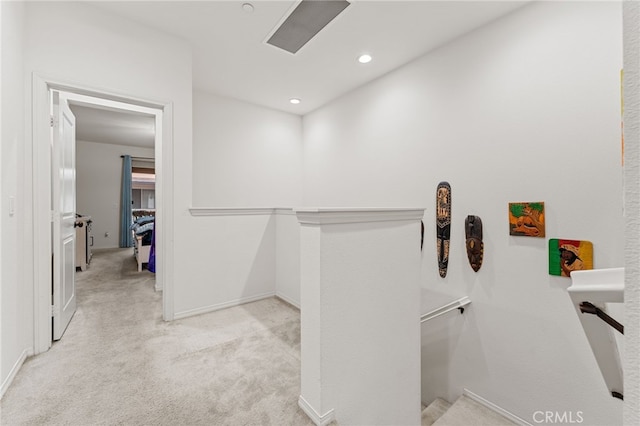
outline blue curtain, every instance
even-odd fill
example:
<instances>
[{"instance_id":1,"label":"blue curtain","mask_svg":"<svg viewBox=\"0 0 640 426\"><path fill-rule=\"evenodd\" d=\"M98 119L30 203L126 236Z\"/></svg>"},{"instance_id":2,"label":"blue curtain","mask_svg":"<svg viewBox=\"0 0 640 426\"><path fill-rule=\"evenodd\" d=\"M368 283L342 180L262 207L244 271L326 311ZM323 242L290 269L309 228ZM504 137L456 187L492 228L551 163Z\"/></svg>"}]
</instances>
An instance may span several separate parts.
<instances>
[{"instance_id":1,"label":"blue curtain","mask_svg":"<svg viewBox=\"0 0 640 426\"><path fill-rule=\"evenodd\" d=\"M132 181L131 172L132 174L131 158L128 154L123 156L122 181L121 199L120 230L120 248L133 247L133 239L131 230L132 220Z\"/></svg>"}]
</instances>

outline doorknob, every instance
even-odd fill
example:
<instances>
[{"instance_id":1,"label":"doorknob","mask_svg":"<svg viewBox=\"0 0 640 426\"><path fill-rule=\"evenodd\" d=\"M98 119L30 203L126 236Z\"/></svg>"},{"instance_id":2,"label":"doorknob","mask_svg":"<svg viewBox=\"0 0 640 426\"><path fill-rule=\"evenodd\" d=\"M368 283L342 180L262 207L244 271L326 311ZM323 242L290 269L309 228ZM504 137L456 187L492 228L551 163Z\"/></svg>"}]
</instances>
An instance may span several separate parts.
<instances>
[{"instance_id":1,"label":"doorknob","mask_svg":"<svg viewBox=\"0 0 640 426\"><path fill-rule=\"evenodd\" d=\"M74 228L78 227L82 227L84 226L84 222L80 221L76 221L74 224Z\"/></svg>"}]
</instances>

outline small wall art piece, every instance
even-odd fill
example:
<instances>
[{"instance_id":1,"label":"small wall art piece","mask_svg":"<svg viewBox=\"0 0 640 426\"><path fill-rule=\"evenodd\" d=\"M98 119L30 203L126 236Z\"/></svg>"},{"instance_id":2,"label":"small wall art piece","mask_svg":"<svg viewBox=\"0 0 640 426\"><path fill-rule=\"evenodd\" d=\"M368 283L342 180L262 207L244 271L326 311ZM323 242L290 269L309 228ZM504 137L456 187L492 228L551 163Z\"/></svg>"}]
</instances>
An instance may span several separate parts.
<instances>
[{"instance_id":1,"label":"small wall art piece","mask_svg":"<svg viewBox=\"0 0 640 426\"><path fill-rule=\"evenodd\" d=\"M510 235L515 236L545 237L544 202L515 202L509 204L509 225Z\"/></svg>"},{"instance_id":2,"label":"small wall art piece","mask_svg":"<svg viewBox=\"0 0 640 426\"><path fill-rule=\"evenodd\" d=\"M451 215L451 188L449 182L440 182L437 187L436 200L436 219L437 253L439 274L443 279L447 273L449 253L450 241Z\"/></svg>"},{"instance_id":3,"label":"small wall art piece","mask_svg":"<svg viewBox=\"0 0 640 426\"><path fill-rule=\"evenodd\" d=\"M590 241L561 239L549 239L549 274L553 275L569 277L572 271L577 270L588 270L593 269L593 245Z\"/></svg>"},{"instance_id":4,"label":"small wall art piece","mask_svg":"<svg viewBox=\"0 0 640 426\"><path fill-rule=\"evenodd\" d=\"M473 270L477 273L480 268L483 260L483 235L482 222L479 216L468 215L465 222L466 249L469 262Z\"/></svg>"}]
</instances>

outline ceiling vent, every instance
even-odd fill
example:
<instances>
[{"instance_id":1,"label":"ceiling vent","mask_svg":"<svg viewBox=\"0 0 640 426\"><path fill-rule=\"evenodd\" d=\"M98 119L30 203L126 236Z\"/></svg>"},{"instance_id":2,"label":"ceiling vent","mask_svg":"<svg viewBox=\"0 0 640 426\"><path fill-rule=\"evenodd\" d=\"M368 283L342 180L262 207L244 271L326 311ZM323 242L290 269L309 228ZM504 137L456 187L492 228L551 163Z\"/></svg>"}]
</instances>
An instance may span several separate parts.
<instances>
[{"instance_id":1,"label":"ceiling vent","mask_svg":"<svg viewBox=\"0 0 640 426\"><path fill-rule=\"evenodd\" d=\"M294 54L301 48L338 15L350 4L348 1L340 0L302 0L289 15L271 36L267 41L267 43L274 46Z\"/></svg>"}]
</instances>

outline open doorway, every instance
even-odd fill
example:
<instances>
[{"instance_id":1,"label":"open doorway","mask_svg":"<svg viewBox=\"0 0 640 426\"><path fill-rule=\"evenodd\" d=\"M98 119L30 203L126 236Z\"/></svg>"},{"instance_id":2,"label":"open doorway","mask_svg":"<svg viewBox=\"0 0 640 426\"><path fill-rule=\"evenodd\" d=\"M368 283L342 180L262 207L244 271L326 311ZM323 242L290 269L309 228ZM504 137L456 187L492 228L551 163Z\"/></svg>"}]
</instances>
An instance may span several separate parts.
<instances>
[{"instance_id":1,"label":"open doorway","mask_svg":"<svg viewBox=\"0 0 640 426\"><path fill-rule=\"evenodd\" d=\"M89 267L93 252L127 247L140 248L136 251L130 250L137 264L137 270L148 269L153 272L149 257L155 223L156 203L155 138L155 117L149 114L132 111L109 109L70 101L70 107L76 117L76 204L78 217L90 220L91 226L79 228L77 233L87 239L87 267ZM82 256L85 252L77 250L81 258L75 267L85 270ZM82 249L82 238L76 244L77 249ZM139 221L144 221L144 228L136 226ZM125 155L127 159L127 168L125 169Z\"/></svg>"},{"instance_id":2,"label":"open doorway","mask_svg":"<svg viewBox=\"0 0 640 426\"><path fill-rule=\"evenodd\" d=\"M130 269L141 273L143 265L149 265L148 270L155 273L155 160L156 116L162 113L122 103L51 89L53 123L52 170L53 254L52 301L54 308L52 314L53 340L60 340L78 305L77 284L90 264L94 253L115 249L130 254ZM74 229L57 219L69 216L75 217ZM75 259L75 273L70 273L69 266ZM120 261L113 268L121 268L124 264ZM66 107L68 116L62 114ZM66 253L75 251L75 256Z\"/></svg>"},{"instance_id":3,"label":"open doorway","mask_svg":"<svg viewBox=\"0 0 640 426\"><path fill-rule=\"evenodd\" d=\"M165 150L170 153L172 144L171 133L163 140L163 128L171 128L172 114L172 107L170 103L166 104L125 97L56 82L34 75L34 125L33 129L34 167L33 172L34 190L33 194L34 218L34 354L46 351L52 345L51 326L51 318L55 311L51 295L52 268L54 264L52 248L54 243L51 231L52 218L57 214L51 210L54 187L52 179L52 146L51 129L53 125L51 107L54 90L61 94L72 104L108 111L117 111L141 114L153 117L155 128L153 149L155 160L155 186L154 201L156 213L156 263L156 290L162 290L163 318L167 320L172 319L171 311L164 285L164 274L171 268L164 265L164 223L171 223L171 209L167 208L172 199L171 183L172 169L172 161L170 157L163 163L163 144L166 144ZM168 201L165 205L165 196Z\"/></svg>"}]
</instances>

